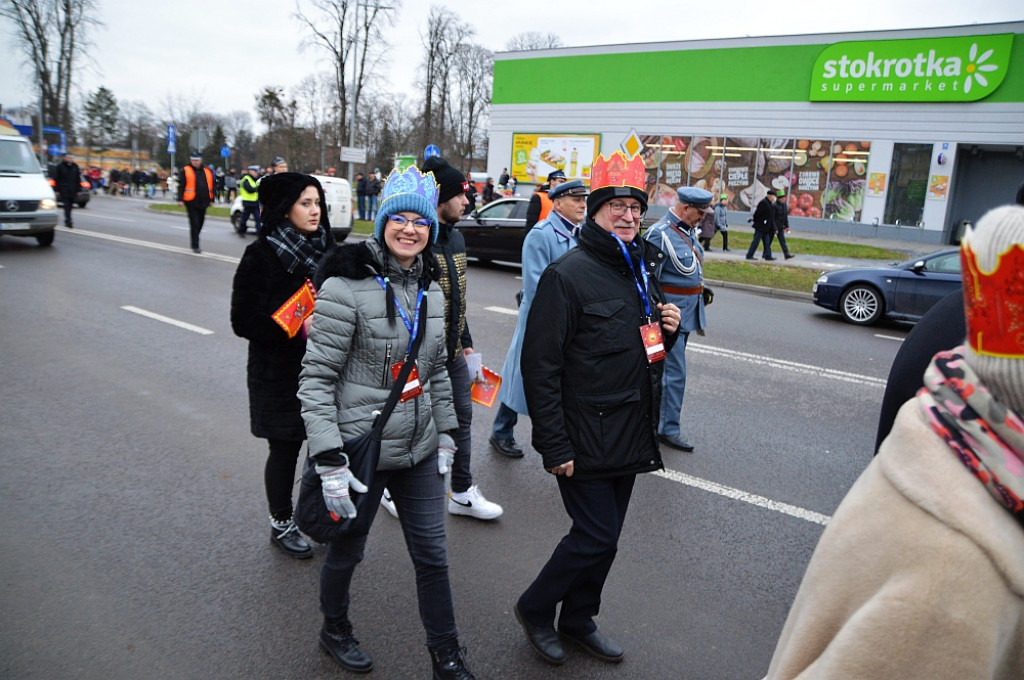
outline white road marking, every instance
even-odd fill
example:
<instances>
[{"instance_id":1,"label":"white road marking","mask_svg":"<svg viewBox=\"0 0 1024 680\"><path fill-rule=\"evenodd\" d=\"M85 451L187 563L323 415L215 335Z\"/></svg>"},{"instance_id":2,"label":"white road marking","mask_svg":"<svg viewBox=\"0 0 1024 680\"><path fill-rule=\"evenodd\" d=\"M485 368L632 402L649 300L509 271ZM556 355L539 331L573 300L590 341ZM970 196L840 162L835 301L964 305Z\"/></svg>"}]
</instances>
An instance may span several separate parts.
<instances>
[{"instance_id":1,"label":"white road marking","mask_svg":"<svg viewBox=\"0 0 1024 680\"><path fill-rule=\"evenodd\" d=\"M485 307L485 311L489 311L509 315L514 316L518 316L518 310L507 308L495 306Z\"/></svg>"},{"instance_id":2,"label":"white road marking","mask_svg":"<svg viewBox=\"0 0 1024 680\"><path fill-rule=\"evenodd\" d=\"M89 217L97 217L101 219L111 220L116 221L133 223L139 221L136 219L128 219L99 213L93 210L89 210Z\"/></svg>"},{"instance_id":3,"label":"white road marking","mask_svg":"<svg viewBox=\"0 0 1024 680\"><path fill-rule=\"evenodd\" d=\"M159 321L187 330L203 335L212 335L214 331L197 326L136 307L128 305L129 306L122 306L121 309L152 319Z\"/></svg>"},{"instance_id":4,"label":"white road marking","mask_svg":"<svg viewBox=\"0 0 1024 680\"><path fill-rule=\"evenodd\" d=\"M826 526L832 517L798 507L769 499L765 497L722 485L669 469L655 471L653 474L681 484L700 489L732 499L737 500L793 517Z\"/></svg>"},{"instance_id":5,"label":"white road marking","mask_svg":"<svg viewBox=\"0 0 1024 680\"><path fill-rule=\"evenodd\" d=\"M851 373L823 367L798 363L770 357L720 348L715 348L691 342L687 346L687 350L767 366L851 383L872 386L886 387L886 379L879 378Z\"/></svg>"},{"instance_id":6,"label":"white road marking","mask_svg":"<svg viewBox=\"0 0 1024 680\"><path fill-rule=\"evenodd\" d=\"M207 252L200 255L193 254L190 248L172 246L135 239L79 229L70 229L59 227L62 231L126 244L149 248L168 252L181 253L193 256L216 260L233 264L238 264L240 258Z\"/></svg>"},{"instance_id":7,"label":"white road marking","mask_svg":"<svg viewBox=\"0 0 1024 680\"><path fill-rule=\"evenodd\" d=\"M873 336L881 339L892 340L899 342L903 342L905 338L894 336L889 336L877 333Z\"/></svg>"}]
</instances>

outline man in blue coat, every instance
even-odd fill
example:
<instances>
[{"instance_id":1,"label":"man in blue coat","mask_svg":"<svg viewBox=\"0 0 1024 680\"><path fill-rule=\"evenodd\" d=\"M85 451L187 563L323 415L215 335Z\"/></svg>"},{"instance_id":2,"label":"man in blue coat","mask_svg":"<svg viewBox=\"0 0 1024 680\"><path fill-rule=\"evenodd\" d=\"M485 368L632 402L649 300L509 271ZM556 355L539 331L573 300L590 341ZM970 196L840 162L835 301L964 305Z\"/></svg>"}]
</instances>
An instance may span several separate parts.
<instances>
[{"instance_id":1,"label":"man in blue coat","mask_svg":"<svg viewBox=\"0 0 1024 680\"><path fill-rule=\"evenodd\" d=\"M489 442L497 452L512 458L520 458L524 453L513 437L513 428L517 421L519 413L528 414L520 366L521 349L528 314L541 275L549 264L577 245L577 234L586 212L586 198L589 192L581 180L575 180L557 185L547 193L553 204L547 218L537 223L528 233L524 241L522 253L522 268L523 290L516 329L502 369L503 382L499 392L499 405Z\"/></svg>"},{"instance_id":2,"label":"man in blue coat","mask_svg":"<svg viewBox=\"0 0 1024 680\"><path fill-rule=\"evenodd\" d=\"M678 339L666 358L662 382L662 394L659 429L659 440L668 447L691 453L695 449L681 434L681 409L686 385L686 368L685 351L689 333L695 331L702 334L706 324L704 307L711 297L710 289L704 287L702 266L704 254L695 230L713 197L709 191L693 187L682 187L677 190L677 202L643 237L663 251L666 257L657 276L667 300L679 308L681 315Z\"/></svg>"}]
</instances>

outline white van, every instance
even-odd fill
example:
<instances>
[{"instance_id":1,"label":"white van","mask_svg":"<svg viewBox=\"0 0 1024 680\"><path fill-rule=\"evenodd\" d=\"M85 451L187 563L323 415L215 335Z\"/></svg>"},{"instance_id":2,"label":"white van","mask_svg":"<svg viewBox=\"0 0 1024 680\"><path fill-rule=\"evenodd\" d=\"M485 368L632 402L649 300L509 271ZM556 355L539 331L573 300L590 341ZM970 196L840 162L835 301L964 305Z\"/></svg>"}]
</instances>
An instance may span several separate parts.
<instances>
[{"instance_id":1,"label":"white van","mask_svg":"<svg viewBox=\"0 0 1024 680\"><path fill-rule=\"evenodd\" d=\"M326 209L327 215L330 222L332 233L338 243L346 239L353 227L352 191L349 182L344 178L314 175L323 187L327 204ZM232 204L230 211L230 219L233 227L237 229L243 209L241 198L237 197Z\"/></svg>"},{"instance_id":2,"label":"white van","mask_svg":"<svg viewBox=\"0 0 1024 680\"><path fill-rule=\"evenodd\" d=\"M49 246L53 243L58 217L56 198L35 156L30 141L8 125L0 123L0 235L34 237L40 246Z\"/></svg>"}]
</instances>

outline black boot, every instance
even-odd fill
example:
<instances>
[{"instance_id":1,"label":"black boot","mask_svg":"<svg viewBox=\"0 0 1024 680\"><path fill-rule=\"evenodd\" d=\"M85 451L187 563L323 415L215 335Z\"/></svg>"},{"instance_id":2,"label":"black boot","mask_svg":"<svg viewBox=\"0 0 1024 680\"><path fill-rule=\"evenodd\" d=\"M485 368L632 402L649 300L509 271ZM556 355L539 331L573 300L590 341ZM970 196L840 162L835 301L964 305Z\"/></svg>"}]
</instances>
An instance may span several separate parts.
<instances>
[{"instance_id":1,"label":"black boot","mask_svg":"<svg viewBox=\"0 0 1024 680\"><path fill-rule=\"evenodd\" d=\"M319 638L321 648L332 656L343 668L356 673L369 673L373 667L372 659L360 648L358 642L353 636L351 623L346 619L334 622L325 619Z\"/></svg>"},{"instance_id":2,"label":"black boot","mask_svg":"<svg viewBox=\"0 0 1024 680\"><path fill-rule=\"evenodd\" d=\"M433 670L433 680L475 680L475 676L471 672L466 665L464 657L466 649L458 646L458 641L452 641L438 648L430 650Z\"/></svg>"},{"instance_id":3,"label":"black boot","mask_svg":"<svg viewBox=\"0 0 1024 680\"><path fill-rule=\"evenodd\" d=\"M307 559L312 557L312 549L299 532L291 518L281 521L275 520L272 516L270 519L272 528L271 537L271 543L285 554L298 559Z\"/></svg>"}]
</instances>

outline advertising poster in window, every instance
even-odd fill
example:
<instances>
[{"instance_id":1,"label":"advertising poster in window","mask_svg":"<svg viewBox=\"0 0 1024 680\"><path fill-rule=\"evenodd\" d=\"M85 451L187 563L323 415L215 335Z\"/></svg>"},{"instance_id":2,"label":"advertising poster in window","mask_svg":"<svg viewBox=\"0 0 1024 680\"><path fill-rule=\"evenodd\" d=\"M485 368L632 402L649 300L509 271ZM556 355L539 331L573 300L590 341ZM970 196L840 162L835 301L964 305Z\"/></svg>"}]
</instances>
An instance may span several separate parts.
<instances>
[{"instance_id":1,"label":"advertising poster in window","mask_svg":"<svg viewBox=\"0 0 1024 680\"><path fill-rule=\"evenodd\" d=\"M688 180L688 185L706 189L714 194L719 194L723 192L723 152L724 138L718 137L692 136L684 156L684 171Z\"/></svg>"},{"instance_id":2,"label":"advertising poster in window","mask_svg":"<svg viewBox=\"0 0 1024 680\"><path fill-rule=\"evenodd\" d=\"M826 186L830 161L824 160L830 156L831 140L797 139L794 150L793 173L796 183L790 187L789 213L791 216L820 218L823 213L820 200Z\"/></svg>"},{"instance_id":3,"label":"advertising poster in window","mask_svg":"<svg viewBox=\"0 0 1024 680\"><path fill-rule=\"evenodd\" d=\"M859 221L867 188L866 170L870 153L870 142L843 141L835 140L831 147L831 153L825 160L830 169L828 183L821 197L824 218L848 222Z\"/></svg>"},{"instance_id":4,"label":"advertising poster in window","mask_svg":"<svg viewBox=\"0 0 1024 680\"><path fill-rule=\"evenodd\" d=\"M877 197L883 195L885 192L886 187L887 173L874 172L869 174L868 183L868 195Z\"/></svg>"},{"instance_id":5,"label":"advertising poster in window","mask_svg":"<svg viewBox=\"0 0 1024 680\"><path fill-rule=\"evenodd\" d=\"M545 181L548 174L557 169L564 171L568 179L581 179L589 185L591 170L600 148L600 134L556 135L513 133L511 172L520 182L541 183Z\"/></svg>"},{"instance_id":6,"label":"advertising poster in window","mask_svg":"<svg viewBox=\"0 0 1024 680\"><path fill-rule=\"evenodd\" d=\"M655 205L673 206L676 200L678 187L687 186L688 174L686 167L686 153L691 141L691 137L673 136L663 136L660 141L661 146L660 161L658 171L658 184L652 196Z\"/></svg>"},{"instance_id":7,"label":"advertising poster in window","mask_svg":"<svg viewBox=\"0 0 1024 680\"><path fill-rule=\"evenodd\" d=\"M661 135L640 135L640 140L643 146L639 155L644 159L645 169L645 190L648 195L649 205L654 205L658 186L661 154Z\"/></svg>"},{"instance_id":8,"label":"advertising poster in window","mask_svg":"<svg viewBox=\"0 0 1024 680\"><path fill-rule=\"evenodd\" d=\"M949 176L945 175L931 175L928 188L928 198L933 199L946 200L949 181Z\"/></svg>"},{"instance_id":9,"label":"advertising poster in window","mask_svg":"<svg viewBox=\"0 0 1024 680\"><path fill-rule=\"evenodd\" d=\"M760 143L760 149L757 161L757 180L765 191L771 189L788 196L791 192L791 188L796 182L795 175L792 170L795 140L782 138L761 138Z\"/></svg>"},{"instance_id":10,"label":"advertising poster in window","mask_svg":"<svg viewBox=\"0 0 1024 680\"><path fill-rule=\"evenodd\" d=\"M750 212L760 199L764 197L767 189L757 181L757 158L759 154L760 138L749 138L729 137L725 139L724 152L724 170L719 191L723 188L730 197L729 208L733 210Z\"/></svg>"}]
</instances>

